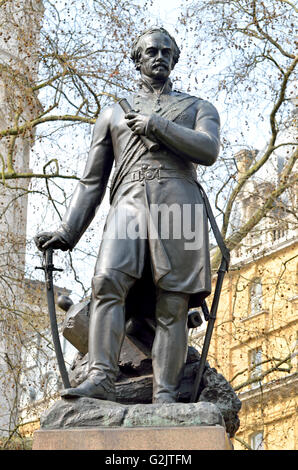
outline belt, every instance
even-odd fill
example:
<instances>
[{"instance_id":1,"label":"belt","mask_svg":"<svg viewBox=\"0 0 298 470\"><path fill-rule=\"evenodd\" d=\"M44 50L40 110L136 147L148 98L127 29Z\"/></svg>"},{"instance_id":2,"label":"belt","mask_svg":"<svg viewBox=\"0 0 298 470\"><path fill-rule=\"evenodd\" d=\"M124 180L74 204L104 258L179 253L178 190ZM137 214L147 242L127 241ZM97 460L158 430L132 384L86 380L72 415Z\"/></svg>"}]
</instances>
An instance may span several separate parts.
<instances>
[{"instance_id":1,"label":"belt","mask_svg":"<svg viewBox=\"0 0 298 470\"><path fill-rule=\"evenodd\" d=\"M149 181L155 179L157 179L159 183L164 178L178 178L195 180L195 176L190 172L180 171L171 169L167 169L160 167L159 168L147 166L143 165L142 168L129 173L123 178L122 183L136 182L140 182L144 184L144 181Z\"/></svg>"}]
</instances>

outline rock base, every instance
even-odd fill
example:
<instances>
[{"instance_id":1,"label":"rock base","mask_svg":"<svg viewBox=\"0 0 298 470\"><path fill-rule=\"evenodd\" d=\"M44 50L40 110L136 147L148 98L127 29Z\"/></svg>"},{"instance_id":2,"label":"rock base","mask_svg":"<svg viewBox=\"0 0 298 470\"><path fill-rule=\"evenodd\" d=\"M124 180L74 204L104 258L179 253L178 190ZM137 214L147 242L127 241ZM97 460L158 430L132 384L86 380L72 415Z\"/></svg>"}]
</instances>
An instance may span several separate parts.
<instances>
[{"instance_id":1,"label":"rock base","mask_svg":"<svg viewBox=\"0 0 298 470\"><path fill-rule=\"evenodd\" d=\"M217 406L212 403L202 402L185 404L183 403L135 405L124 405L114 402L91 398L83 397L82 398L64 399L57 401L50 409L43 413L40 419L41 428L45 430L74 428L105 427L173 427L177 426L181 427L192 426L220 426L225 427L224 419Z\"/></svg>"},{"instance_id":2,"label":"rock base","mask_svg":"<svg viewBox=\"0 0 298 470\"><path fill-rule=\"evenodd\" d=\"M223 426L193 426L191 427L156 427L144 428L140 427L124 428L85 428L50 430L39 430L34 433L33 450L133 450L177 450L181 451L186 450L232 450L233 448Z\"/></svg>"}]
</instances>

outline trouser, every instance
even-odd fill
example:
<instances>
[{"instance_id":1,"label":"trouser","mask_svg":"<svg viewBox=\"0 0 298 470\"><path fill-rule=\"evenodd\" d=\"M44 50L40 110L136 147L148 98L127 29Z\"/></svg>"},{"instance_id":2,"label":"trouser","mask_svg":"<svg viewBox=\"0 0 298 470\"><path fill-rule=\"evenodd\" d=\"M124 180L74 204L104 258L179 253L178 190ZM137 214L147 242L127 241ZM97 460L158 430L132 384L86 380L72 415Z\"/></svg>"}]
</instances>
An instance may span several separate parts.
<instances>
[{"instance_id":1,"label":"trouser","mask_svg":"<svg viewBox=\"0 0 298 470\"><path fill-rule=\"evenodd\" d=\"M92 281L92 298L90 308L89 343L89 375L94 376L105 384L108 389L113 389L117 375L119 357L125 334L125 301L128 293L135 281L133 277L113 269L109 269L104 272L97 272ZM170 292L159 289L157 293L156 308L156 330L152 350L153 382L153 401L164 394L176 399L178 389L182 375L187 352L187 341L188 335L187 318L189 295L184 293Z\"/></svg>"}]
</instances>

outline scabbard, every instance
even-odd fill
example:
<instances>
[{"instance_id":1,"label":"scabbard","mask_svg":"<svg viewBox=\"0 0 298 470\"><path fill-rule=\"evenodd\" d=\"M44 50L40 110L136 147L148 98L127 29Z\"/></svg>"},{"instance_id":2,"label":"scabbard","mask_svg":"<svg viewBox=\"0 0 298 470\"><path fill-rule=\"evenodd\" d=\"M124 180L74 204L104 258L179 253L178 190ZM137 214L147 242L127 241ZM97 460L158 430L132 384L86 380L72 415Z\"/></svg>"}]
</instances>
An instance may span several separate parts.
<instances>
[{"instance_id":1,"label":"scabbard","mask_svg":"<svg viewBox=\"0 0 298 470\"><path fill-rule=\"evenodd\" d=\"M205 367L210 344L214 326L222 287L225 274L227 270L227 263L224 257L222 260L218 273L218 276L214 295L209 317L203 346L201 354L200 361L195 381L191 398L190 402L197 402L199 395L199 390Z\"/></svg>"}]
</instances>

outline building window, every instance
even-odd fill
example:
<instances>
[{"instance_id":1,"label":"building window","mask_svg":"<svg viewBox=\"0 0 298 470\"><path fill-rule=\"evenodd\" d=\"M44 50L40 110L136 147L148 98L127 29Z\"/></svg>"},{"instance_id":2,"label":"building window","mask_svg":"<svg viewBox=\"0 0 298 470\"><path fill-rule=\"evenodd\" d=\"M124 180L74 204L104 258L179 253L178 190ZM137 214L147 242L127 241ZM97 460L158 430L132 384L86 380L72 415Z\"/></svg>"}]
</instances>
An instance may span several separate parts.
<instances>
[{"instance_id":1,"label":"building window","mask_svg":"<svg viewBox=\"0 0 298 470\"><path fill-rule=\"evenodd\" d=\"M272 237L273 241L276 241L285 236L285 230L280 228L278 229L274 229L272 232Z\"/></svg>"},{"instance_id":2,"label":"building window","mask_svg":"<svg viewBox=\"0 0 298 470\"><path fill-rule=\"evenodd\" d=\"M256 380L251 385L252 388L257 387L259 382L261 382L262 370L262 352L261 348L255 348L257 349L253 349L250 353L250 364L249 368L250 372L249 379L252 380Z\"/></svg>"},{"instance_id":3,"label":"building window","mask_svg":"<svg viewBox=\"0 0 298 470\"><path fill-rule=\"evenodd\" d=\"M262 283L260 278L256 278L251 281L250 292L250 311L251 315L257 314L258 313L262 311Z\"/></svg>"},{"instance_id":4,"label":"building window","mask_svg":"<svg viewBox=\"0 0 298 470\"><path fill-rule=\"evenodd\" d=\"M263 447L264 439L263 432L261 431L259 431L251 435L249 440L251 449L254 450L264 450L264 445Z\"/></svg>"}]
</instances>

